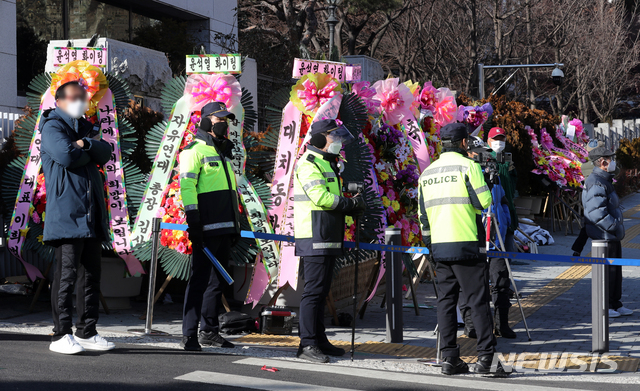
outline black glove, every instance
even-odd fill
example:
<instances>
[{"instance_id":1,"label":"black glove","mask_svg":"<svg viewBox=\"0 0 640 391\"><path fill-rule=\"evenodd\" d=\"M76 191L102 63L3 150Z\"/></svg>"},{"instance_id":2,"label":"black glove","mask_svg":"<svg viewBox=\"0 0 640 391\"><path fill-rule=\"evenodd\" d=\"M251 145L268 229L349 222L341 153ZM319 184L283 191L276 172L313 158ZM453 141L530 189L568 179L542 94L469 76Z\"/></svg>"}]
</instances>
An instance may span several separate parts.
<instances>
[{"instance_id":1,"label":"black glove","mask_svg":"<svg viewBox=\"0 0 640 391\"><path fill-rule=\"evenodd\" d=\"M349 200L349 205L345 213L350 216L355 216L362 215L366 209L366 203L362 195L357 195Z\"/></svg>"},{"instance_id":2,"label":"black glove","mask_svg":"<svg viewBox=\"0 0 640 391\"><path fill-rule=\"evenodd\" d=\"M241 238L241 235L239 234L233 234L231 237L231 248L235 247L237 245Z\"/></svg>"},{"instance_id":3,"label":"black glove","mask_svg":"<svg viewBox=\"0 0 640 391\"><path fill-rule=\"evenodd\" d=\"M191 210L186 212L186 219L188 226L187 231L189 235L189 239L192 243L193 247L201 247L203 243L203 229L202 224L200 221L200 215L198 210Z\"/></svg>"},{"instance_id":4,"label":"black glove","mask_svg":"<svg viewBox=\"0 0 640 391\"><path fill-rule=\"evenodd\" d=\"M201 248L203 245L203 232L202 227L192 227L190 226L187 230L188 235L189 239L192 243L192 247L195 248Z\"/></svg>"}]
</instances>

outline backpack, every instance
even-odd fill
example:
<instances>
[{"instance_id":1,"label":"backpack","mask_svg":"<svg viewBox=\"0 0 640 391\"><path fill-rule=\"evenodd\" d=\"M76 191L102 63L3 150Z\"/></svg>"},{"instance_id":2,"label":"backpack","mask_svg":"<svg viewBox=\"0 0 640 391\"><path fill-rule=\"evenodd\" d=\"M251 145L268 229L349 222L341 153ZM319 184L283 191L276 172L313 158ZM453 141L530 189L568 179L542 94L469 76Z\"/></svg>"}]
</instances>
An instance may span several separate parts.
<instances>
[{"instance_id":1,"label":"backpack","mask_svg":"<svg viewBox=\"0 0 640 391\"><path fill-rule=\"evenodd\" d=\"M257 331L255 319L247 314L236 311L231 311L220 315L219 316L219 322L220 332L230 335L255 332Z\"/></svg>"}]
</instances>

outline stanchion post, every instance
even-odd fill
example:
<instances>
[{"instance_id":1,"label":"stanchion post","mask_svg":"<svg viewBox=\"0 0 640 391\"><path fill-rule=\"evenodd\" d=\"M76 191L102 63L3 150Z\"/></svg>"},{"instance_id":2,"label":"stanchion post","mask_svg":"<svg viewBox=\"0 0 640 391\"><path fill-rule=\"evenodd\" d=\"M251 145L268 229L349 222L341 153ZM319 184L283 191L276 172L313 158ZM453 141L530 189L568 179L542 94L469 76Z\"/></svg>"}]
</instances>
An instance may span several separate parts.
<instances>
[{"instance_id":1,"label":"stanchion post","mask_svg":"<svg viewBox=\"0 0 640 391\"><path fill-rule=\"evenodd\" d=\"M386 305L387 309L386 326L386 343L399 343L403 342L403 317L402 294L402 253L396 252L388 252L385 257L386 265ZM385 245L401 245L401 230L389 226L385 231Z\"/></svg>"},{"instance_id":2,"label":"stanchion post","mask_svg":"<svg viewBox=\"0 0 640 391\"><path fill-rule=\"evenodd\" d=\"M592 353L604 353L609 351L609 318L608 314L609 300L609 271L606 265L602 264L592 264ZM609 253L608 242L603 240L594 240L592 243L592 257L597 258L607 258Z\"/></svg>"},{"instance_id":3,"label":"stanchion post","mask_svg":"<svg viewBox=\"0 0 640 391\"><path fill-rule=\"evenodd\" d=\"M145 334L152 334L152 325L154 304L156 275L157 272L158 256L159 247L161 231L160 225L162 220L159 218L153 218L152 223L152 252L151 263L149 269L149 284L145 330Z\"/></svg>"}]
</instances>

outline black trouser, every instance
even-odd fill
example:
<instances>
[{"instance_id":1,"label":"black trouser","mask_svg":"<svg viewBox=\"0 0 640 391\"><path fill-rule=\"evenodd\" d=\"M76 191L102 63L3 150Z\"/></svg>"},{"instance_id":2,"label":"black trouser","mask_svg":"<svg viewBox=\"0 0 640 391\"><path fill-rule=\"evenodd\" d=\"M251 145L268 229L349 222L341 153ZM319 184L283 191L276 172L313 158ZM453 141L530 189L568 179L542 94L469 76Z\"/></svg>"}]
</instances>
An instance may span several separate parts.
<instances>
[{"instance_id":1,"label":"black trouser","mask_svg":"<svg viewBox=\"0 0 640 391\"><path fill-rule=\"evenodd\" d=\"M218 333L219 327L218 314L222 307L222 292L228 284L201 248L194 249L191 259L191 275L186 289L183 313L183 324L182 331L184 336L193 337L197 336L199 321L201 331ZM230 235L221 235L204 239L204 244L222 265L227 268L229 261L232 240Z\"/></svg>"},{"instance_id":2,"label":"black trouser","mask_svg":"<svg viewBox=\"0 0 640 391\"><path fill-rule=\"evenodd\" d=\"M488 272L485 259L470 260L447 262L436 262L436 268L438 296L437 317L441 340L441 347L442 357L459 357L459 348L457 344L457 318L456 307L460 293L471 312L472 319L477 331L477 346L478 356L490 355L494 354L496 342L493 332L493 322L489 303Z\"/></svg>"},{"instance_id":3,"label":"black trouser","mask_svg":"<svg viewBox=\"0 0 640 391\"><path fill-rule=\"evenodd\" d=\"M299 326L300 346L316 346L329 343L325 333L324 318L325 302L330 290L335 262L335 256L306 256L302 258L303 262L303 266L304 290L301 296Z\"/></svg>"},{"instance_id":4,"label":"black trouser","mask_svg":"<svg viewBox=\"0 0 640 391\"><path fill-rule=\"evenodd\" d=\"M582 253L583 250L589 238L586 232L586 227L584 224L580 231L578 236L571 247L574 252Z\"/></svg>"},{"instance_id":5,"label":"black trouser","mask_svg":"<svg viewBox=\"0 0 640 391\"><path fill-rule=\"evenodd\" d=\"M609 272L609 308L615 310L623 306L621 301L622 291L622 266L612 265L607 265ZM609 251L607 256L613 258L622 258L622 249L620 241L609 241L608 244Z\"/></svg>"},{"instance_id":6,"label":"black trouser","mask_svg":"<svg viewBox=\"0 0 640 391\"><path fill-rule=\"evenodd\" d=\"M76 335L80 338L89 338L97 334L96 327L99 315L100 280L101 270L101 241L96 239L71 239L63 241L55 250L56 268L51 288L51 301L54 325L52 341L60 340L64 335L72 333L72 315L74 286L76 289L76 303L78 318L76 325Z\"/></svg>"},{"instance_id":7,"label":"black trouser","mask_svg":"<svg viewBox=\"0 0 640 391\"><path fill-rule=\"evenodd\" d=\"M504 258L489 258L489 274L490 278L493 283L491 287L491 293L492 301L496 310L499 308L508 308L512 305L509 298L510 290L510 281L508 269L506 263L508 260Z\"/></svg>"}]
</instances>

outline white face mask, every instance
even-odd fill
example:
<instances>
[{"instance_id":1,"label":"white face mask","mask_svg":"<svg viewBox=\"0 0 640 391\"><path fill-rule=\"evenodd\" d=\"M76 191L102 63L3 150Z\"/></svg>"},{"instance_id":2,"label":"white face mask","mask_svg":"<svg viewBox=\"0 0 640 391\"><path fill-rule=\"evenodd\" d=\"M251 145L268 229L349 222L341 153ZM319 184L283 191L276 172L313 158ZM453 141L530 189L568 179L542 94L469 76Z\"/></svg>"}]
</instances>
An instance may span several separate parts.
<instances>
[{"instance_id":1,"label":"white face mask","mask_svg":"<svg viewBox=\"0 0 640 391\"><path fill-rule=\"evenodd\" d=\"M505 141L501 141L495 140L491 142L491 148L494 152L499 153L503 151L505 149L506 143Z\"/></svg>"},{"instance_id":2,"label":"white face mask","mask_svg":"<svg viewBox=\"0 0 640 391\"><path fill-rule=\"evenodd\" d=\"M82 100L76 100L67 104L67 106L65 110L66 113L73 118L78 119L82 117L85 113L87 109L87 102Z\"/></svg>"},{"instance_id":3,"label":"white face mask","mask_svg":"<svg viewBox=\"0 0 640 391\"><path fill-rule=\"evenodd\" d=\"M614 160L610 162L607 168L607 172L611 173L616 171L616 161Z\"/></svg>"},{"instance_id":4,"label":"white face mask","mask_svg":"<svg viewBox=\"0 0 640 391\"><path fill-rule=\"evenodd\" d=\"M342 148L342 143L340 142L333 142L328 146L327 151L328 153L333 154L339 154Z\"/></svg>"}]
</instances>

